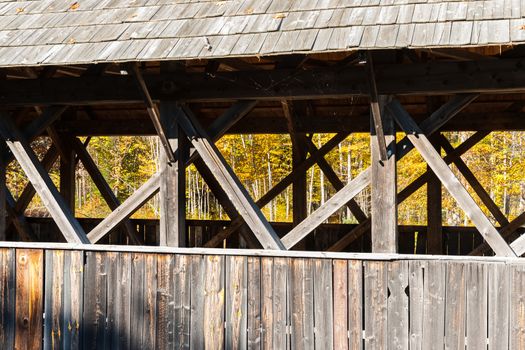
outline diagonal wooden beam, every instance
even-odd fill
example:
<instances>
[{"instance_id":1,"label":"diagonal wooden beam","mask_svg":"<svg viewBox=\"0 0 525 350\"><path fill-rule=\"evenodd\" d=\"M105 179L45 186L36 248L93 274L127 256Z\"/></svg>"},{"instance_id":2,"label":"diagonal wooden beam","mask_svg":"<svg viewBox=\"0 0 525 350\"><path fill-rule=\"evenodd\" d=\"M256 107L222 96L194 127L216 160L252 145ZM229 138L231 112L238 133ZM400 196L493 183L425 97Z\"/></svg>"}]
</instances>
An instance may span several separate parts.
<instances>
[{"instance_id":1,"label":"diagonal wooden beam","mask_svg":"<svg viewBox=\"0 0 525 350\"><path fill-rule=\"evenodd\" d=\"M166 131L162 123L161 118L159 111L157 107L153 102L141 72L137 64L130 64L134 77L138 86L143 99L146 106L147 112L152 122L163 147L166 155L169 161L174 163L176 161L173 149L166 134Z\"/></svg>"},{"instance_id":2,"label":"diagonal wooden beam","mask_svg":"<svg viewBox=\"0 0 525 350\"><path fill-rule=\"evenodd\" d=\"M506 239L510 238L518 229L522 228L525 223L525 212L524 212L512 220L507 226L501 227L499 231L502 237ZM477 246L468 254L472 256L479 255L489 252L491 247L485 242ZM523 255L523 253L519 255L519 251L524 249L524 243L516 240L510 245L519 256Z\"/></svg>"},{"instance_id":3,"label":"diagonal wooden beam","mask_svg":"<svg viewBox=\"0 0 525 350\"><path fill-rule=\"evenodd\" d=\"M232 203L256 236L264 249L277 249L282 250L284 247L279 238L260 210L253 201L244 187L228 165L211 139L204 130L190 110L187 108L180 108L179 112L174 116L179 124L185 131L194 147L228 195Z\"/></svg>"},{"instance_id":4,"label":"diagonal wooden beam","mask_svg":"<svg viewBox=\"0 0 525 350\"><path fill-rule=\"evenodd\" d=\"M160 173L158 172L153 176L122 203L89 233L88 237L92 243L96 243L123 221L135 212L145 203L159 191L160 185ZM215 138L222 136L233 124L232 120L239 120L247 114L252 109L256 102L252 101L243 101L235 104L220 117L215 120L210 127L211 133ZM199 157L194 152L194 156L189 159L188 163L193 161Z\"/></svg>"},{"instance_id":5,"label":"diagonal wooden beam","mask_svg":"<svg viewBox=\"0 0 525 350\"><path fill-rule=\"evenodd\" d=\"M322 157L317 160L317 164L328 180L332 184L336 191L340 190L344 187L344 183L340 179L333 169L328 163L324 157ZM359 223L367 220L367 216L362 210L359 205L355 200L356 199L352 199L346 204ZM311 139L305 138L304 141L309 150L310 154L318 151L318 149L312 141Z\"/></svg>"},{"instance_id":6,"label":"diagonal wooden beam","mask_svg":"<svg viewBox=\"0 0 525 350\"><path fill-rule=\"evenodd\" d=\"M15 206L15 201L12 195L8 189L6 189L6 210L10 217L12 223L18 233L20 238L24 241L32 242L37 241L37 238L28 222L27 221L25 216L16 211Z\"/></svg>"},{"instance_id":7,"label":"diagonal wooden beam","mask_svg":"<svg viewBox=\"0 0 525 350\"><path fill-rule=\"evenodd\" d=\"M509 224L508 220L497 205L492 199L489 194L484 188L473 173L469 168L465 162L459 157L454 157L454 163L459 171L463 176L490 212L498 222L501 227L505 226ZM453 147L444 135L440 135L439 140L441 145L447 154L453 153L454 149Z\"/></svg>"},{"instance_id":8,"label":"diagonal wooden beam","mask_svg":"<svg viewBox=\"0 0 525 350\"><path fill-rule=\"evenodd\" d=\"M86 148L79 139L75 137L70 137L70 143L93 181L95 185L111 210L117 209L121 204L95 163L93 159L88 152ZM144 242L138 237L137 232L130 220L126 219L123 222L124 229L130 240L133 244L140 245Z\"/></svg>"},{"instance_id":9,"label":"diagonal wooden beam","mask_svg":"<svg viewBox=\"0 0 525 350\"><path fill-rule=\"evenodd\" d=\"M353 230L346 234L330 247L327 251L336 252L341 251L370 229L371 220L369 219L355 227ZM453 159L462 155L470 149L486 136L490 133L483 131L478 131L459 146L451 153L447 155L444 159L447 164L452 163ZM411 183L398 193L398 204L401 203L425 184L426 184L429 178L429 172L427 171Z\"/></svg>"},{"instance_id":10,"label":"diagonal wooden beam","mask_svg":"<svg viewBox=\"0 0 525 350\"><path fill-rule=\"evenodd\" d=\"M12 122L10 116L3 114L0 119L0 133L6 141L8 146L15 157L40 196L44 204L57 224L62 233L68 242L73 243L89 243L84 231L61 196L49 176L36 157L28 142L16 128Z\"/></svg>"},{"instance_id":11,"label":"diagonal wooden beam","mask_svg":"<svg viewBox=\"0 0 525 350\"><path fill-rule=\"evenodd\" d=\"M119 225L123 221L128 218L135 212L159 191L160 183L160 173L157 172L145 183L114 210L95 227L91 230L87 236L92 243L96 243Z\"/></svg>"},{"instance_id":12,"label":"diagonal wooden beam","mask_svg":"<svg viewBox=\"0 0 525 350\"><path fill-rule=\"evenodd\" d=\"M291 248L317 227L351 199L355 197L359 193L367 186L369 185L371 173L370 167L362 172L311 214L304 220L290 231L282 238L282 242L287 249Z\"/></svg>"},{"instance_id":13,"label":"diagonal wooden beam","mask_svg":"<svg viewBox=\"0 0 525 350\"><path fill-rule=\"evenodd\" d=\"M430 134L436 131L475 99L477 95L470 94L466 95L460 95L456 96L436 111L428 118L421 123L421 128L426 132ZM324 214L318 215L316 219L308 221L309 225L305 225L302 232L295 231L289 242L293 246L292 242L298 242L323 222L327 218L325 211L333 213L339 209L339 207L335 208L333 206L339 204L343 205L345 203L335 202L326 202L324 206L332 206L328 211L321 206L317 211L322 210ZM396 146L396 159L400 160L414 148L406 136ZM371 168L369 167L363 171L360 175L348 183L346 187L355 186L361 180L360 176L364 176L366 180L365 186L359 185L363 188L370 184L370 176ZM368 220L359 225L355 229L359 228L360 232L364 232L364 226L369 225ZM353 235L351 231L341 239L343 240ZM347 201L351 199L346 197Z\"/></svg>"},{"instance_id":14,"label":"diagonal wooden beam","mask_svg":"<svg viewBox=\"0 0 525 350\"><path fill-rule=\"evenodd\" d=\"M458 203L475 225L484 238L498 255L511 257L515 257L516 253L512 249L501 236L461 183L434 148L426 136L423 132L403 108L398 101L393 101L387 107L392 114L399 125L406 133L410 141L429 165L445 187Z\"/></svg>"},{"instance_id":15,"label":"diagonal wooden beam","mask_svg":"<svg viewBox=\"0 0 525 350\"><path fill-rule=\"evenodd\" d=\"M292 184L295 179L315 164L318 160L324 156L348 136L348 133L340 133L337 134L320 148L317 152L312 152L308 158L296 167L296 169L285 177L279 183L275 185L255 203L261 208L268 204L273 199L290 185ZM243 221L242 218L237 218L231 221L230 226L219 232L206 243L204 247L216 247L225 239L243 225Z\"/></svg>"}]
</instances>

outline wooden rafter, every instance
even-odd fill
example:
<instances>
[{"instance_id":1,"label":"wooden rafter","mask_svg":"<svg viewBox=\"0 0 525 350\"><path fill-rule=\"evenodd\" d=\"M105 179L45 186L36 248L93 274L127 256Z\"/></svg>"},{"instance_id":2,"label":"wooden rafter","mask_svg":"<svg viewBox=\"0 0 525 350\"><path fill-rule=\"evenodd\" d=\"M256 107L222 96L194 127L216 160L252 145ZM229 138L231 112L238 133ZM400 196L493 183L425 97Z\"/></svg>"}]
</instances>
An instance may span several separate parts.
<instances>
[{"instance_id":1,"label":"wooden rafter","mask_svg":"<svg viewBox=\"0 0 525 350\"><path fill-rule=\"evenodd\" d=\"M59 193L49 176L36 157L28 142L16 128L8 115L3 115L0 119L0 133L16 158L29 179L42 199L44 204L57 224L62 233L68 242L75 243L89 243L84 231Z\"/></svg>"},{"instance_id":2,"label":"wooden rafter","mask_svg":"<svg viewBox=\"0 0 525 350\"><path fill-rule=\"evenodd\" d=\"M406 132L410 141L419 152L440 180L443 185L456 200L460 207L465 211L466 215L470 218L484 238L498 255L513 257L517 255L501 236L461 183L434 148L419 126L413 120L397 101L394 101L386 107L390 110L399 126Z\"/></svg>"},{"instance_id":3,"label":"wooden rafter","mask_svg":"<svg viewBox=\"0 0 525 350\"><path fill-rule=\"evenodd\" d=\"M173 149L166 134L165 126L162 124L160 113L157 107L154 103L151 97L150 93L139 68L137 64L130 64L133 74L142 96L149 116L154 126L158 136L164 149L166 156L171 163L176 161Z\"/></svg>"},{"instance_id":4,"label":"wooden rafter","mask_svg":"<svg viewBox=\"0 0 525 350\"><path fill-rule=\"evenodd\" d=\"M372 55L371 52L367 52L367 62L368 80L369 86L370 106L373 125L372 131L375 132L375 136L377 140L380 160L384 162L388 160L387 147L384 131L383 120L377 89Z\"/></svg>"},{"instance_id":5,"label":"wooden rafter","mask_svg":"<svg viewBox=\"0 0 525 350\"><path fill-rule=\"evenodd\" d=\"M260 210L253 201L239 180L228 165L211 139L200 125L195 117L189 109L186 107L180 109L176 115L177 121L184 130L198 153L212 172L213 176L220 182L221 186L227 193L234 206L256 236L264 249L285 249L277 235Z\"/></svg>"}]
</instances>

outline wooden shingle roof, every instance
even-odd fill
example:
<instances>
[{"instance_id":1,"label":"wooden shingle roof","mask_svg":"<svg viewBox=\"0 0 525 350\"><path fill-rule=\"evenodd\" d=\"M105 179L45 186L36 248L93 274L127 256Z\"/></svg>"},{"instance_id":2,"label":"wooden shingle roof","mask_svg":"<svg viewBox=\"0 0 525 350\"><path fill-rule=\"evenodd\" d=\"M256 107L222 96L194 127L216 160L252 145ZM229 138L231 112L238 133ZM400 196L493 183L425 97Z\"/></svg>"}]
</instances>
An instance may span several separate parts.
<instances>
[{"instance_id":1,"label":"wooden shingle roof","mask_svg":"<svg viewBox=\"0 0 525 350\"><path fill-rule=\"evenodd\" d=\"M519 44L525 40L525 2L520 0L455 1L417 0L229 0L221 1L199 0L58 0L0 1L0 67L25 65L94 63L99 62L169 60L271 55L297 53L315 53L361 49L458 47Z\"/></svg>"}]
</instances>

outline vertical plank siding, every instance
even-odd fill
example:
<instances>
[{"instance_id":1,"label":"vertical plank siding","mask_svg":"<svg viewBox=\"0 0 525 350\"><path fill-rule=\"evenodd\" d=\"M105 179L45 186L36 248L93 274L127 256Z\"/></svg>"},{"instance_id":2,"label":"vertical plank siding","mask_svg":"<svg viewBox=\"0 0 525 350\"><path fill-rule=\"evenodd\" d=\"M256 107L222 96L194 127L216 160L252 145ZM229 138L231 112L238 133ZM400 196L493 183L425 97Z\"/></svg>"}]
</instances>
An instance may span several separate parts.
<instances>
[{"instance_id":1,"label":"vertical plank siding","mask_svg":"<svg viewBox=\"0 0 525 350\"><path fill-rule=\"evenodd\" d=\"M525 349L525 264L518 260L514 262L480 262L456 260L353 260L347 259L165 254L0 248L0 349L371 349Z\"/></svg>"}]
</instances>

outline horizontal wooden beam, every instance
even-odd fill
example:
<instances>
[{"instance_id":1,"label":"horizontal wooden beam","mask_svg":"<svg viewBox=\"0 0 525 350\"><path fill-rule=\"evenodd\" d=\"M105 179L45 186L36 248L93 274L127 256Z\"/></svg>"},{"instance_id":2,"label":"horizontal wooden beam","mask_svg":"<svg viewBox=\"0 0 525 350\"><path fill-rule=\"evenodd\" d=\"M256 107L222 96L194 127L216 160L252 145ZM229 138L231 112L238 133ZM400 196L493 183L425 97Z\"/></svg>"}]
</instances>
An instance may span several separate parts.
<instances>
[{"instance_id":1,"label":"horizontal wooden beam","mask_svg":"<svg viewBox=\"0 0 525 350\"><path fill-rule=\"evenodd\" d=\"M144 75L144 81L150 89L152 99L157 100L163 99L189 102L204 101L227 101L243 99L264 100L332 98L338 98L368 94L366 68L359 66L347 66L343 67L326 67L310 69L291 69L218 72L211 76L200 73L188 73L180 72L158 75ZM424 63L375 65L378 94L415 94L426 95L430 94L508 92L525 92L525 72L522 68L525 64L525 59L501 59L489 61L481 60L465 62L435 61ZM139 103L143 101L141 94L136 88L134 78L128 75L97 76L71 78L55 78L4 80L0 81L0 102L4 105L76 104Z\"/></svg>"}]
</instances>

